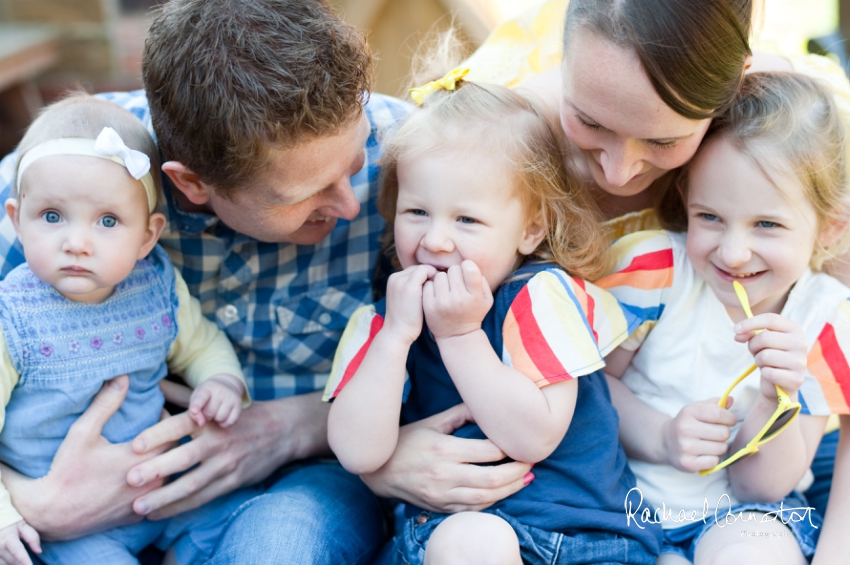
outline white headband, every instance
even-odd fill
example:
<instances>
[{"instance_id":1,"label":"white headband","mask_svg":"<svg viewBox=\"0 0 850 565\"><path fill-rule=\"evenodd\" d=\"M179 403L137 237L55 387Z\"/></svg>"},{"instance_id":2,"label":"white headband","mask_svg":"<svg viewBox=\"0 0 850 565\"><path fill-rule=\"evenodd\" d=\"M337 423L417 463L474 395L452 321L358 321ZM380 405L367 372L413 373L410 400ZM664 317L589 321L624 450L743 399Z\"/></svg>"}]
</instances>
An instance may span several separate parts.
<instances>
[{"instance_id":1,"label":"white headband","mask_svg":"<svg viewBox=\"0 0 850 565\"><path fill-rule=\"evenodd\" d=\"M131 175L142 183L145 189L150 213L156 209L156 188L150 172L150 159L146 154L129 148L124 143L120 136L113 128L105 127L95 140L84 138L63 138L51 140L38 145L26 153L19 164L16 183L16 190L20 192L20 182L25 171L32 163L41 158L54 155L79 155L99 157L110 160L126 168Z\"/></svg>"}]
</instances>

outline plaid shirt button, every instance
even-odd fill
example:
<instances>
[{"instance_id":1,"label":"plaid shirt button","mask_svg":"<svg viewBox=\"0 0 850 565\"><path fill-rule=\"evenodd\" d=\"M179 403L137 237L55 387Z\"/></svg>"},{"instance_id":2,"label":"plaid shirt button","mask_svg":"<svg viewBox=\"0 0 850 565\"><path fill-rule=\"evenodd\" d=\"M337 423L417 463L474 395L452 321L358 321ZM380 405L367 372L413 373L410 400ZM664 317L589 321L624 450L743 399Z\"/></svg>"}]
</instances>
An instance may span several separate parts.
<instances>
[{"instance_id":1,"label":"plaid shirt button","mask_svg":"<svg viewBox=\"0 0 850 565\"><path fill-rule=\"evenodd\" d=\"M238 320L238 310L233 304L229 304L223 308L222 316L226 321L231 322Z\"/></svg>"}]
</instances>

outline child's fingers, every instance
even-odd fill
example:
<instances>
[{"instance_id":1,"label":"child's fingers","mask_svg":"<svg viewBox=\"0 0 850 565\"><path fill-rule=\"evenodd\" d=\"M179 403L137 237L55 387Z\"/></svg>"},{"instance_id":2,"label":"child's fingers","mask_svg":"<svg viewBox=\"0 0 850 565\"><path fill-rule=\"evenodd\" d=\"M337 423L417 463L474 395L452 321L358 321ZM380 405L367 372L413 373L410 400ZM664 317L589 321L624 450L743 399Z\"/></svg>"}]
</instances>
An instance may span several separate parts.
<instances>
[{"instance_id":1,"label":"child's fingers","mask_svg":"<svg viewBox=\"0 0 850 565\"><path fill-rule=\"evenodd\" d=\"M805 337L801 331L782 332L773 330L766 330L758 333L752 332L739 333L734 335L735 342L743 343L747 343L751 351L757 351L766 348L806 351L806 346Z\"/></svg>"},{"instance_id":2,"label":"child's fingers","mask_svg":"<svg viewBox=\"0 0 850 565\"><path fill-rule=\"evenodd\" d=\"M447 295L450 289L448 274L443 272L438 272L430 282L432 284L432 288L435 298Z\"/></svg>"},{"instance_id":3,"label":"child's fingers","mask_svg":"<svg viewBox=\"0 0 850 565\"><path fill-rule=\"evenodd\" d=\"M436 274L438 272L436 268L430 265L419 265L415 267L415 272L411 275L414 276L414 274L417 281L421 281L420 284L424 284L425 280L433 278Z\"/></svg>"},{"instance_id":4,"label":"child's fingers","mask_svg":"<svg viewBox=\"0 0 850 565\"><path fill-rule=\"evenodd\" d=\"M664 426L663 443L668 463L683 472L695 472L713 466L728 449L726 442L731 435L731 428L737 421L734 415L730 412L717 406L718 398L687 404L679 413Z\"/></svg>"},{"instance_id":5,"label":"child's fingers","mask_svg":"<svg viewBox=\"0 0 850 565\"><path fill-rule=\"evenodd\" d=\"M6 548L13 558L13 563L17 563L23 565L32 565L32 562L27 553L23 545L19 539L11 539L7 541L7 546Z\"/></svg>"},{"instance_id":6,"label":"child's fingers","mask_svg":"<svg viewBox=\"0 0 850 565\"><path fill-rule=\"evenodd\" d=\"M215 421L222 425L227 420L235 407L236 402L235 402L229 400L222 402L215 415Z\"/></svg>"},{"instance_id":7,"label":"child's fingers","mask_svg":"<svg viewBox=\"0 0 850 565\"><path fill-rule=\"evenodd\" d=\"M695 402L683 408L683 411L687 411L698 421L711 424L716 424L727 427L731 427L737 424L737 418L727 409L722 408L717 405L719 398L713 398L706 401Z\"/></svg>"},{"instance_id":8,"label":"child's fingers","mask_svg":"<svg viewBox=\"0 0 850 565\"><path fill-rule=\"evenodd\" d=\"M757 333L753 332L744 332L752 335L750 341L761 347L768 346L785 349L798 348L806 349L805 337L801 328L799 326L785 331L771 329L767 329Z\"/></svg>"},{"instance_id":9,"label":"child's fingers","mask_svg":"<svg viewBox=\"0 0 850 565\"><path fill-rule=\"evenodd\" d=\"M488 282L482 274L481 281L483 289L483 294L486 301L492 304L493 296Z\"/></svg>"},{"instance_id":10,"label":"child's fingers","mask_svg":"<svg viewBox=\"0 0 850 565\"><path fill-rule=\"evenodd\" d=\"M216 416L218 412L221 407L222 403L220 395L216 395L211 397L210 401L206 405L203 412L207 419L207 420L211 421L216 420Z\"/></svg>"},{"instance_id":11,"label":"child's fingers","mask_svg":"<svg viewBox=\"0 0 850 565\"><path fill-rule=\"evenodd\" d=\"M202 411L211 397L210 387L201 385L196 389L193 392L190 398L189 407L188 407L191 414L196 414Z\"/></svg>"},{"instance_id":12,"label":"child's fingers","mask_svg":"<svg viewBox=\"0 0 850 565\"><path fill-rule=\"evenodd\" d=\"M196 422L198 426L203 426L206 422L205 414L207 405L211 396L209 388L205 386L201 386L192 393L188 409L189 414L192 420Z\"/></svg>"},{"instance_id":13,"label":"child's fingers","mask_svg":"<svg viewBox=\"0 0 850 565\"><path fill-rule=\"evenodd\" d=\"M447 272L447 277L449 285L449 291L454 292L471 291L465 284L463 271L460 265L454 265L449 268Z\"/></svg>"},{"instance_id":14,"label":"child's fingers","mask_svg":"<svg viewBox=\"0 0 850 565\"><path fill-rule=\"evenodd\" d=\"M771 348L758 351L754 356L756 365L763 369L770 367L779 369L783 369L800 372L801 374L805 372L807 359L806 355L800 351L786 351Z\"/></svg>"},{"instance_id":15,"label":"child's fingers","mask_svg":"<svg viewBox=\"0 0 850 565\"><path fill-rule=\"evenodd\" d=\"M38 554L42 553L39 535L36 530L24 522L19 528L20 539L27 543L32 551Z\"/></svg>"},{"instance_id":16,"label":"child's fingers","mask_svg":"<svg viewBox=\"0 0 850 565\"><path fill-rule=\"evenodd\" d=\"M427 312L434 307L435 297L436 299L433 279L432 279L425 282L423 286L422 295L422 299L423 311Z\"/></svg>"},{"instance_id":17,"label":"child's fingers","mask_svg":"<svg viewBox=\"0 0 850 565\"><path fill-rule=\"evenodd\" d=\"M766 381L772 384L780 387L786 392L791 394L799 390L805 380L805 376L803 372L779 368L771 367L763 367L760 372L762 378ZM770 395L771 399L776 389L772 389Z\"/></svg>"},{"instance_id":18,"label":"child's fingers","mask_svg":"<svg viewBox=\"0 0 850 565\"><path fill-rule=\"evenodd\" d=\"M722 440L712 441L705 439L699 439L680 437L676 446L672 451L668 445L668 461L674 467L685 472L696 472L716 465L728 450L727 442ZM721 431L717 430L717 436L723 435ZM713 426L719 429L723 426Z\"/></svg>"},{"instance_id":19,"label":"child's fingers","mask_svg":"<svg viewBox=\"0 0 850 565\"><path fill-rule=\"evenodd\" d=\"M723 452L719 455L703 455L693 458L689 467L689 472L696 472L713 468L720 463Z\"/></svg>"},{"instance_id":20,"label":"child's fingers","mask_svg":"<svg viewBox=\"0 0 850 565\"><path fill-rule=\"evenodd\" d=\"M800 325L785 317L778 314L770 313L765 313L738 322L734 327L735 333L742 333L751 332L757 330L768 330L789 333L796 331L801 331Z\"/></svg>"},{"instance_id":21,"label":"child's fingers","mask_svg":"<svg viewBox=\"0 0 850 565\"><path fill-rule=\"evenodd\" d=\"M230 413L224 421L220 423L221 426L226 428L234 424L238 419L241 414L241 399L232 409Z\"/></svg>"},{"instance_id":22,"label":"child's fingers","mask_svg":"<svg viewBox=\"0 0 850 565\"><path fill-rule=\"evenodd\" d=\"M481 294L483 277L480 270L474 262L470 260L464 260L461 264L461 273L463 278L463 282L467 291L473 294Z\"/></svg>"}]
</instances>

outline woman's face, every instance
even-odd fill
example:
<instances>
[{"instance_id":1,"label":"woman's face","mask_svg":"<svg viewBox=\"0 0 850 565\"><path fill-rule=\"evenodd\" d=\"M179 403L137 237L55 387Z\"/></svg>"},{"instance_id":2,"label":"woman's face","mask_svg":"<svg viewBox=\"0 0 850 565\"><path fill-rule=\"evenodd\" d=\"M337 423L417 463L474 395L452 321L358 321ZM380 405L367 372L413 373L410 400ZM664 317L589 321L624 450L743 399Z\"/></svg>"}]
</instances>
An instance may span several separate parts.
<instances>
[{"instance_id":1,"label":"woman's face","mask_svg":"<svg viewBox=\"0 0 850 565\"><path fill-rule=\"evenodd\" d=\"M561 124L568 138L581 152L582 158L577 158L580 172L605 191L616 196L633 196L643 191L669 170L682 166L694 155L709 125L711 120L691 120L680 115L664 103L654 89L634 52L607 40L591 30L577 29L570 32L570 40L564 56L563 87L560 109Z\"/></svg>"}]
</instances>

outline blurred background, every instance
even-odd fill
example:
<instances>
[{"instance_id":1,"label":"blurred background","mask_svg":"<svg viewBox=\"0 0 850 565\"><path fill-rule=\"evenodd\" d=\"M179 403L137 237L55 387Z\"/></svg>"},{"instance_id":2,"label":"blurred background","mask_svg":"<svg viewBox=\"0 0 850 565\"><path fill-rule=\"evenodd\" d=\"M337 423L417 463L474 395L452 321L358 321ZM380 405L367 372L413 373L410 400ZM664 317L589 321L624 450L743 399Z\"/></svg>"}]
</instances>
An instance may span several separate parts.
<instances>
[{"instance_id":1,"label":"blurred background","mask_svg":"<svg viewBox=\"0 0 850 565\"><path fill-rule=\"evenodd\" d=\"M70 87L82 87L90 92L141 89L141 54L152 11L163 0L0 0L0 157L14 148L33 115L42 105L55 99ZM447 28L453 20L473 46L480 43L499 22L515 16L542 0L329 0L345 19L366 33L377 59L375 90L400 96L406 83L412 52L425 33L433 29ZM848 70L844 37L850 37L850 0L764 0L754 46L779 53L827 52Z\"/></svg>"}]
</instances>

